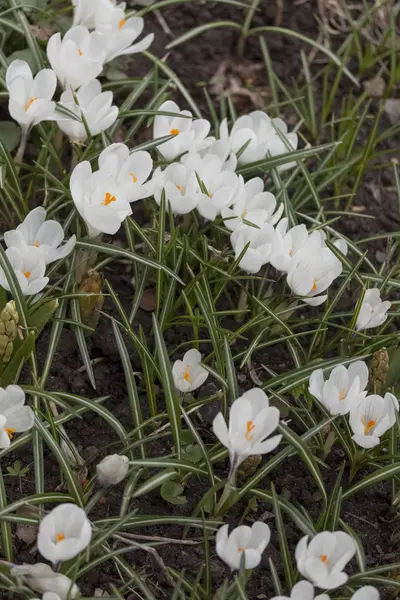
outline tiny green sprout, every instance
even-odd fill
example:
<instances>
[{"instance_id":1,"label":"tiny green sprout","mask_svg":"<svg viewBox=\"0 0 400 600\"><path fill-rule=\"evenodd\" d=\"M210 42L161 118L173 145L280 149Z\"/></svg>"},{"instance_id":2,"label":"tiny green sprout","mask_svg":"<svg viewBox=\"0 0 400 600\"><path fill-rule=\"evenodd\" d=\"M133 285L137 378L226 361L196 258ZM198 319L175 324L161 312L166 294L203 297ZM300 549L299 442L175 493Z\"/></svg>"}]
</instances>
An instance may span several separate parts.
<instances>
[{"instance_id":1,"label":"tiny green sprout","mask_svg":"<svg viewBox=\"0 0 400 600\"><path fill-rule=\"evenodd\" d=\"M31 468L28 466L23 466L20 460L16 460L13 466L9 466L8 465L7 470L10 476L15 477L25 477Z\"/></svg>"}]
</instances>

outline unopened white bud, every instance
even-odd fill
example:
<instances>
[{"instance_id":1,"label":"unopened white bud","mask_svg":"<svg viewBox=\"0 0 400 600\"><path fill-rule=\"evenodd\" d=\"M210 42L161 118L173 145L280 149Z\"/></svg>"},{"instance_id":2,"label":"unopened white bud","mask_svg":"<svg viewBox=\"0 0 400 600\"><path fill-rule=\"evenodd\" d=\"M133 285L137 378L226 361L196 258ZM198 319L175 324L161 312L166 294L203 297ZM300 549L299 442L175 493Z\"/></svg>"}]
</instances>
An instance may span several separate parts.
<instances>
[{"instance_id":1,"label":"unopened white bud","mask_svg":"<svg viewBox=\"0 0 400 600\"><path fill-rule=\"evenodd\" d=\"M62 600L67 600L67 598L74 598L78 595L79 591L78 587L66 576L60 573L55 573L49 565L42 563L38 563L33 565L25 564L11 568L11 575L16 578L21 577L27 585L35 591L44 594L51 592Z\"/></svg>"},{"instance_id":2,"label":"unopened white bud","mask_svg":"<svg viewBox=\"0 0 400 600\"><path fill-rule=\"evenodd\" d=\"M115 485L121 482L126 476L129 469L129 460L127 456L123 455L113 454L105 457L97 466L97 476L101 485Z\"/></svg>"}]
</instances>

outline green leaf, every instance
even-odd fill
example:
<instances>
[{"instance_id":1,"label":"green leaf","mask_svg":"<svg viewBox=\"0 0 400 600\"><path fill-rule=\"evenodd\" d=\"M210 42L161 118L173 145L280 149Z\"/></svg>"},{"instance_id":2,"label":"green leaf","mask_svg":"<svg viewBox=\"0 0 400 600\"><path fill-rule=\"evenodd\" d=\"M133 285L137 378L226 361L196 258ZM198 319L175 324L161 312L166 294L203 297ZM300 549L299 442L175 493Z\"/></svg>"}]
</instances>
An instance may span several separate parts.
<instances>
[{"instance_id":1,"label":"green leaf","mask_svg":"<svg viewBox=\"0 0 400 600\"><path fill-rule=\"evenodd\" d=\"M30 49L24 49L22 50L18 50L14 52L9 56L7 58L9 65L13 61L18 59L27 62L34 76L38 71L34 56Z\"/></svg>"},{"instance_id":2,"label":"green leaf","mask_svg":"<svg viewBox=\"0 0 400 600\"><path fill-rule=\"evenodd\" d=\"M161 486L160 493L163 499L172 504L177 505L182 505L187 503L187 498L181 494L184 490L184 486L182 484L172 480L169 480L164 482Z\"/></svg>"},{"instance_id":3,"label":"green leaf","mask_svg":"<svg viewBox=\"0 0 400 600\"><path fill-rule=\"evenodd\" d=\"M156 317L153 313L153 327L156 349L162 381L165 397L165 401L167 406L167 410L171 426L171 430L175 449L178 459L181 457L181 443L180 434L181 430L180 411L180 405L179 396L173 381L171 365L165 343Z\"/></svg>"},{"instance_id":4,"label":"green leaf","mask_svg":"<svg viewBox=\"0 0 400 600\"><path fill-rule=\"evenodd\" d=\"M381 482L392 478L400 472L400 464L398 463L393 465L391 464L379 469L370 475L366 477L349 489L343 494L343 500L360 491L368 487L379 484Z\"/></svg>"},{"instance_id":5,"label":"green leaf","mask_svg":"<svg viewBox=\"0 0 400 600\"><path fill-rule=\"evenodd\" d=\"M277 530L280 548L280 553L283 565L286 583L289 590L293 587L295 580L294 570L284 526L277 495L273 484L271 483L273 506L275 518L275 525Z\"/></svg>"},{"instance_id":6,"label":"green leaf","mask_svg":"<svg viewBox=\"0 0 400 600\"><path fill-rule=\"evenodd\" d=\"M177 472L171 469L163 472L159 473L145 481L142 485L138 487L132 496L132 498L137 498L141 496L145 495L157 487L161 487L163 483L177 476Z\"/></svg>"},{"instance_id":7,"label":"green leaf","mask_svg":"<svg viewBox=\"0 0 400 600\"><path fill-rule=\"evenodd\" d=\"M17 146L20 140L21 134L21 130L19 126L15 123L11 121L0 121L0 140L8 151L8 152L12 152Z\"/></svg>"},{"instance_id":8,"label":"green leaf","mask_svg":"<svg viewBox=\"0 0 400 600\"><path fill-rule=\"evenodd\" d=\"M326 506L328 499L323 480L317 463L314 456L309 448L300 437L285 425L282 423L278 426L278 430L290 444L296 448L297 452L307 466L321 494Z\"/></svg>"}]
</instances>

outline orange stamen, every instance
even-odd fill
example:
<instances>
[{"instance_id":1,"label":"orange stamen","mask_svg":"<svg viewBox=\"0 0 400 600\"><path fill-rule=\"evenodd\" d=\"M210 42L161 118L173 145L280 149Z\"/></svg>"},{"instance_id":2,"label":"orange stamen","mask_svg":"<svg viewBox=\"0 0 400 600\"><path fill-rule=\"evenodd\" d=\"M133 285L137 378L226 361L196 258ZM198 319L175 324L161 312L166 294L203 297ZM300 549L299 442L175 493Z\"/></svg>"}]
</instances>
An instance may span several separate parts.
<instances>
[{"instance_id":1,"label":"orange stamen","mask_svg":"<svg viewBox=\"0 0 400 600\"><path fill-rule=\"evenodd\" d=\"M27 103L25 105L25 111L29 111L28 110L35 101L38 100L38 97L31 97Z\"/></svg>"},{"instance_id":2,"label":"orange stamen","mask_svg":"<svg viewBox=\"0 0 400 600\"><path fill-rule=\"evenodd\" d=\"M122 19L119 23L119 29L120 31L125 24L126 24L126 20L124 19Z\"/></svg>"},{"instance_id":3,"label":"orange stamen","mask_svg":"<svg viewBox=\"0 0 400 600\"><path fill-rule=\"evenodd\" d=\"M192 382L190 367L191 366L187 366L186 368L183 376L184 380L190 383Z\"/></svg>"},{"instance_id":4,"label":"orange stamen","mask_svg":"<svg viewBox=\"0 0 400 600\"><path fill-rule=\"evenodd\" d=\"M34 246L38 248L39 246L39 241L36 241L34 245L36 245Z\"/></svg>"},{"instance_id":5,"label":"orange stamen","mask_svg":"<svg viewBox=\"0 0 400 600\"><path fill-rule=\"evenodd\" d=\"M239 554L240 553L246 550L246 547L239 547L238 550Z\"/></svg>"},{"instance_id":6,"label":"orange stamen","mask_svg":"<svg viewBox=\"0 0 400 600\"><path fill-rule=\"evenodd\" d=\"M31 273L32 272L28 271L24 273L24 275L28 280L31 276Z\"/></svg>"},{"instance_id":7,"label":"orange stamen","mask_svg":"<svg viewBox=\"0 0 400 600\"><path fill-rule=\"evenodd\" d=\"M13 435L15 434L16 430L15 428L4 428L3 430L6 432L10 440L12 440Z\"/></svg>"},{"instance_id":8,"label":"orange stamen","mask_svg":"<svg viewBox=\"0 0 400 600\"><path fill-rule=\"evenodd\" d=\"M134 183L136 183L138 180L136 176L132 173L129 173Z\"/></svg>"},{"instance_id":9,"label":"orange stamen","mask_svg":"<svg viewBox=\"0 0 400 600\"><path fill-rule=\"evenodd\" d=\"M313 285L311 289L313 290L311 291L316 291L317 287L316 283L317 284L316 280L315 279Z\"/></svg>"},{"instance_id":10,"label":"orange stamen","mask_svg":"<svg viewBox=\"0 0 400 600\"><path fill-rule=\"evenodd\" d=\"M56 543L58 543L64 540L65 540L65 535L62 533L56 533Z\"/></svg>"},{"instance_id":11,"label":"orange stamen","mask_svg":"<svg viewBox=\"0 0 400 600\"><path fill-rule=\"evenodd\" d=\"M251 434L252 430L255 429L255 426L252 421L248 421L246 427L246 432L245 436L248 441L250 441L253 439L254 435L255 434Z\"/></svg>"},{"instance_id":12,"label":"orange stamen","mask_svg":"<svg viewBox=\"0 0 400 600\"><path fill-rule=\"evenodd\" d=\"M102 205L107 206L111 203L116 201L116 197L112 195L108 192L105 194L105 198Z\"/></svg>"},{"instance_id":13,"label":"orange stamen","mask_svg":"<svg viewBox=\"0 0 400 600\"><path fill-rule=\"evenodd\" d=\"M363 417L362 419L362 423L364 427L364 435L368 435L372 429L373 429L376 424L376 419L373 419L366 421L366 417Z\"/></svg>"},{"instance_id":14,"label":"orange stamen","mask_svg":"<svg viewBox=\"0 0 400 600\"><path fill-rule=\"evenodd\" d=\"M321 555L320 558L323 563L326 563L328 559L328 556L326 555Z\"/></svg>"},{"instance_id":15,"label":"orange stamen","mask_svg":"<svg viewBox=\"0 0 400 600\"><path fill-rule=\"evenodd\" d=\"M170 132L171 135L178 135L180 132L180 130L175 128L173 129L171 129Z\"/></svg>"},{"instance_id":16,"label":"orange stamen","mask_svg":"<svg viewBox=\"0 0 400 600\"><path fill-rule=\"evenodd\" d=\"M340 400L344 400L345 396L346 396L346 392L344 388L342 388L340 392L339 400L340 398Z\"/></svg>"},{"instance_id":17,"label":"orange stamen","mask_svg":"<svg viewBox=\"0 0 400 600\"><path fill-rule=\"evenodd\" d=\"M78 48L78 53L80 57L83 55L83 52L79 49Z\"/></svg>"}]
</instances>

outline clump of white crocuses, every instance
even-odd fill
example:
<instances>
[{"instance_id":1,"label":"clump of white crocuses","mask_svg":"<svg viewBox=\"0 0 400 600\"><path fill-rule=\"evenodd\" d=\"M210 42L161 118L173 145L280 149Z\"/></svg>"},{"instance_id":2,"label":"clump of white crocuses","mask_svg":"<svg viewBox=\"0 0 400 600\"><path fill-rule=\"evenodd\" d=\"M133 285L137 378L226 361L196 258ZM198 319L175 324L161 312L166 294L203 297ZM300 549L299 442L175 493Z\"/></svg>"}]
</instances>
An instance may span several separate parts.
<instances>
[{"instance_id":1,"label":"clump of white crocuses","mask_svg":"<svg viewBox=\"0 0 400 600\"><path fill-rule=\"evenodd\" d=\"M97 476L99 483L103 486L116 485L122 481L127 475L129 468L129 461L128 457L123 455L113 454L105 457L96 467Z\"/></svg>"},{"instance_id":2,"label":"clump of white crocuses","mask_svg":"<svg viewBox=\"0 0 400 600\"><path fill-rule=\"evenodd\" d=\"M91 165L87 160L78 164L72 173L70 181L70 190L76 208L86 224L89 236L93 238L97 237L102 233L113 235L118 231L123 221L132 212L130 203L145 197L149 194L149 187L145 185L152 169L152 160L149 153L145 151L140 151L131 153L125 144L112 144L100 154L98 163L99 169L93 173Z\"/></svg>"},{"instance_id":3,"label":"clump of white crocuses","mask_svg":"<svg viewBox=\"0 0 400 600\"><path fill-rule=\"evenodd\" d=\"M216 537L216 550L219 557L233 570L239 570L241 566L242 560L245 569L253 569L259 565L264 551L268 545L271 537L270 529L268 525L260 521L256 521L251 527L243 525L234 528L229 535L229 525L223 525L218 531Z\"/></svg>"},{"instance_id":4,"label":"clump of white crocuses","mask_svg":"<svg viewBox=\"0 0 400 600\"><path fill-rule=\"evenodd\" d=\"M230 481L234 476L236 470L241 463L250 456L266 454L273 451L281 441L282 435L271 435L279 425L280 413L278 408L269 406L268 396L258 387L246 392L232 403L229 413L229 423L228 427L221 411L213 420L213 429L214 433L223 446L229 450L230 464Z\"/></svg>"},{"instance_id":5,"label":"clump of white crocuses","mask_svg":"<svg viewBox=\"0 0 400 600\"><path fill-rule=\"evenodd\" d=\"M64 109L62 112L63 118L58 123L61 130L68 135L71 141L75 143L83 143L88 139L88 131L91 136L95 136L111 127L118 117L118 108L112 105L113 99L113 95L111 91L102 92L101 83L96 78L87 84L80 86L75 94L69 89L62 93L58 107Z\"/></svg>"},{"instance_id":6,"label":"clump of white crocuses","mask_svg":"<svg viewBox=\"0 0 400 600\"><path fill-rule=\"evenodd\" d=\"M55 572L49 565L42 563L38 563L33 565L26 564L13 566L11 570L11 575L17 579L21 579L34 591L44 595L45 600L56 600L46 595L51 594L55 595L61 600L74 599L79 593L79 589L74 582L64 574Z\"/></svg>"},{"instance_id":7,"label":"clump of white crocuses","mask_svg":"<svg viewBox=\"0 0 400 600\"><path fill-rule=\"evenodd\" d=\"M25 406L25 394L21 387L17 385L8 385L5 389L0 387L0 448L9 448L14 435L18 433L30 430L34 424L34 415L32 410L29 406Z\"/></svg>"},{"instance_id":8,"label":"clump of white crocuses","mask_svg":"<svg viewBox=\"0 0 400 600\"><path fill-rule=\"evenodd\" d=\"M367 364L363 361L356 361L347 368L342 365L335 367L331 372L327 380L324 380L323 369L314 370L310 377L309 388L310 393L322 403L329 411L333 415L341 414L342 415L349 413L352 408L356 406L364 399L367 394L366 388L369 374Z\"/></svg>"},{"instance_id":9,"label":"clump of white crocuses","mask_svg":"<svg viewBox=\"0 0 400 600\"><path fill-rule=\"evenodd\" d=\"M348 579L348 575L344 572L344 568L354 555L356 550L356 544L353 538L349 534L340 531L332 532L325 531L315 535L309 542L309 536L304 536L297 545L295 555L298 571L314 585L322 589L332 590L344 585Z\"/></svg>"},{"instance_id":10,"label":"clump of white crocuses","mask_svg":"<svg viewBox=\"0 0 400 600\"><path fill-rule=\"evenodd\" d=\"M201 365L202 355L197 349L192 349L187 351L181 360L176 360L173 365L172 370L173 379L176 387L180 392L185 393L193 391L200 387L206 380L209 374L207 370Z\"/></svg>"},{"instance_id":11,"label":"clump of white crocuses","mask_svg":"<svg viewBox=\"0 0 400 600\"><path fill-rule=\"evenodd\" d=\"M40 523L37 541L38 550L41 555L54 564L74 558L76 556L87 547L90 542L92 535L92 527L86 515L84 510L73 504L66 503L58 506L45 516Z\"/></svg>"},{"instance_id":12,"label":"clump of white crocuses","mask_svg":"<svg viewBox=\"0 0 400 600\"><path fill-rule=\"evenodd\" d=\"M360 330L378 327L382 325L386 321L388 316L387 313L391 306L391 302L387 301L382 302L379 290L376 288L372 288L365 291L360 309L358 315L355 329Z\"/></svg>"}]
</instances>

